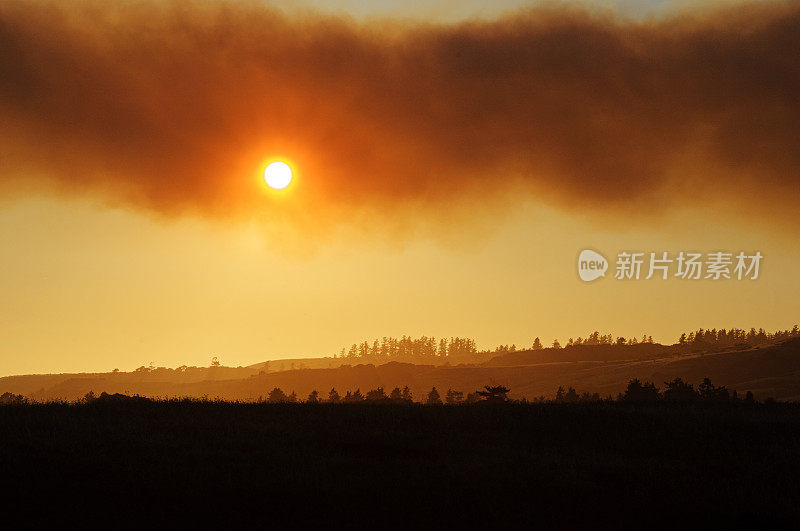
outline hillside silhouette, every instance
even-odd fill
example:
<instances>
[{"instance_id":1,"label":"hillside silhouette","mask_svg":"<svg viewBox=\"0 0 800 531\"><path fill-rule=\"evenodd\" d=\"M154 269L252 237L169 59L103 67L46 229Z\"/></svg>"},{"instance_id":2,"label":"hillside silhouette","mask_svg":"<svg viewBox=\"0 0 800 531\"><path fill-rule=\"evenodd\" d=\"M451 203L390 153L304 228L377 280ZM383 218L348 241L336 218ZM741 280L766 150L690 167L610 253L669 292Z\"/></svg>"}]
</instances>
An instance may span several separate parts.
<instances>
[{"instance_id":1,"label":"hillside silhouette","mask_svg":"<svg viewBox=\"0 0 800 531\"><path fill-rule=\"evenodd\" d=\"M467 393L480 389L487 383L510 386L513 399L551 397L559 386L568 385L606 397L621 393L631 379L661 382L679 378L696 383L707 377L729 389L744 393L750 390L757 399L800 400L800 339L795 330L768 334L762 331L699 331L686 334L673 346L647 342L635 342L607 335L574 342L570 339L566 348L542 347L520 350L512 346L484 352L462 352L452 357L426 354L420 357L411 348L396 355L371 357L366 341L361 354L320 358L275 360L246 367L180 367L175 369L147 366L128 372L12 376L0 378L0 391L23 395L32 400L78 400L90 392L97 394L102 392L165 398L174 397L206 397L233 400L258 400L276 387L303 397L315 390L322 392L335 388L342 392L408 386L417 397L435 387L443 390L452 389ZM407 341L407 345L435 345L431 338ZM396 358L429 361L433 363L398 362ZM470 359L469 363L452 363L458 359Z\"/></svg>"}]
</instances>

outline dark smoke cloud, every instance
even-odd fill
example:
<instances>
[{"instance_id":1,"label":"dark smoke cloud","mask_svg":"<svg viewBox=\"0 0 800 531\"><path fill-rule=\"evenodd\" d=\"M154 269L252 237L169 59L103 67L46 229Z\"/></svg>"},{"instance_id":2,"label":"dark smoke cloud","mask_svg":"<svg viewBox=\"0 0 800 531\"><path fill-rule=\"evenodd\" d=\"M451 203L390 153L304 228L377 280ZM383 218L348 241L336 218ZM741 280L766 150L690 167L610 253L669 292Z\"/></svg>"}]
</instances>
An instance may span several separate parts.
<instances>
[{"instance_id":1,"label":"dark smoke cloud","mask_svg":"<svg viewBox=\"0 0 800 531\"><path fill-rule=\"evenodd\" d=\"M765 205L796 205L800 172L800 6L796 3L758 3L655 21L627 22L566 7L527 11L495 21L444 25L392 22L363 24L328 16L288 17L255 4L216 2L16 2L0 3L0 189L6 193L34 189L95 196L108 202L172 215L197 214L213 218L286 220L310 229L346 221L357 224L422 222L432 226L459 209L478 215L493 206L508 207L513 197L532 197L564 207L621 216L707 202L753 206L756 215L766 215ZM286 157L297 167L297 186L287 195L268 194L258 174L269 157Z\"/></svg>"}]
</instances>

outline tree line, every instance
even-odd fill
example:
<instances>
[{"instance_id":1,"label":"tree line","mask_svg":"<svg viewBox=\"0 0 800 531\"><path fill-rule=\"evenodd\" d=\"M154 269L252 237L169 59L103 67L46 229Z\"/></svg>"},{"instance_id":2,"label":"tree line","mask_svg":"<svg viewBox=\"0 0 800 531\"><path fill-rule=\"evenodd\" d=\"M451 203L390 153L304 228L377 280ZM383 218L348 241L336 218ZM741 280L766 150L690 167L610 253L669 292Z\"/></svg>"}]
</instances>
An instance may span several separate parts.
<instances>
[{"instance_id":1,"label":"tree line","mask_svg":"<svg viewBox=\"0 0 800 531\"><path fill-rule=\"evenodd\" d=\"M368 358L389 360L395 358L441 358L451 356L466 356L477 353L475 341L471 339L452 337L448 340L443 338L438 340L434 337L423 336L416 339L403 335L400 339L392 337L384 337L380 340L376 339L371 342L367 341L352 344L348 350L342 348L338 355L334 354L333 358Z\"/></svg>"},{"instance_id":2,"label":"tree line","mask_svg":"<svg viewBox=\"0 0 800 531\"><path fill-rule=\"evenodd\" d=\"M494 353L498 355L520 351L533 350L541 350L547 348L539 337L535 337L530 346L518 346L514 344L499 345L493 349L477 350L475 339L452 337L448 339L423 336L415 339L405 335L400 338L388 337L353 344L347 349L343 348L332 357L355 360L388 361L393 359L437 361L446 358L468 358L483 354ZM700 329L681 334L677 341L678 345L723 347L736 345L751 346L770 344L794 337L800 337L800 327L796 324L792 329L780 330L770 333L761 328L745 330L737 328L723 329ZM653 335L648 335L624 337L609 333L604 334L596 330L589 333L584 337L569 338L564 345L556 338L548 347L558 349L576 346L608 345L627 346L641 344L654 344Z\"/></svg>"},{"instance_id":3,"label":"tree line","mask_svg":"<svg viewBox=\"0 0 800 531\"><path fill-rule=\"evenodd\" d=\"M338 359L388 361L395 359L408 359L436 361L445 358L467 358L481 354L499 354L527 350L540 350L546 348L538 336L529 347L519 347L515 344L498 346L493 349L478 350L474 339L455 337L437 339L433 337L424 336L415 339L405 335L400 338L386 337L352 344L349 349L343 348L332 357ZM582 345L622 344L653 343L653 337L646 334L640 339L616 337L612 334L602 334L598 331L588 333L585 338L569 339L565 346ZM554 348L563 348L557 338L550 346Z\"/></svg>"},{"instance_id":4,"label":"tree line","mask_svg":"<svg viewBox=\"0 0 800 531\"><path fill-rule=\"evenodd\" d=\"M596 402L622 402L641 403L664 402L734 402L741 401L755 404L754 394L748 390L743 397L735 390L730 391L724 386L715 386L709 378L704 378L696 388L691 384L678 377L665 383L663 388L658 388L654 382L635 379L629 381L625 391L618 393L616 397L608 396L602 399L597 392L590 394L586 392L580 394L570 386L566 391L563 387L559 387L554 400L548 400L544 397L540 397L533 402L579 403ZM773 398L768 398L766 402L774 402Z\"/></svg>"},{"instance_id":5,"label":"tree line","mask_svg":"<svg viewBox=\"0 0 800 531\"><path fill-rule=\"evenodd\" d=\"M396 387L387 395L383 387L379 387L362 393L359 387L354 393L348 390L343 397L334 387L328 393L327 398L321 396L317 390L313 390L303 402L308 403L380 403L411 404L416 402L411 391L407 385L402 388ZM443 398L435 385L419 403L431 405L471 403L483 401L496 402L507 402L510 389L504 386L491 386L487 385L481 390L466 394L462 391L449 388ZM281 388L275 386L266 397L259 397L259 401L271 403L297 403L301 401L293 390L288 396Z\"/></svg>"},{"instance_id":6,"label":"tree line","mask_svg":"<svg viewBox=\"0 0 800 531\"><path fill-rule=\"evenodd\" d=\"M678 403L705 402L728 403L756 403L753 393L749 390L742 396L735 390L729 390L724 386L715 386L709 378L704 378L697 387L679 377L667 382L660 389L653 381L643 381L637 378L629 380L625 391L612 396L601 397L599 393L579 392L574 388L559 386L553 398L548 398L543 395L529 400L525 398L514 400L509 398L510 388L502 385L486 385L483 389L467 393L449 387L443 398L435 386L420 400L416 401L408 386L394 388L388 395L382 386L362 393L359 387L353 392L348 390L343 396L333 387L325 398L315 389L302 401L293 390L288 396L280 387L273 388L266 397L260 396L256 402L269 403L322 403L341 404L363 403L386 404L409 404L444 405L473 404L481 402L504 403L565 403L653 403L657 402ZM149 400L138 395L130 396L117 393L110 395L104 392L97 396L90 390L81 401L85 403L108 400ZM0 405L20 405L29 403L29 399L23 395L6 392L0 395ZM775 398L767 398L764 403L775 403Z\"/></svg>"},{"instance_id":7,"label":"tree line","mask_svg":"<svg viewBox=\"0 0 800 531\"><path fill-rule=\"evenodd\" d=\"M462 391L449 388L443 398L435 386L420 401L415 401L408 385L402 388L396 387L387 395L382 386L363 393L358 389L354 392L349 391L343 396L334 388L323 398L317 390L312 391L303 402L308 403L383 403L406 404L419 403L431 405L450 404L472 404L480 402L551 403L650 402L732 402L741 401L755 403L754 394L749 390L743 397L735 390L730 391L724 386L715 386L709 378L704 378L697 387L679 377L664 383L664 387L659 389L653 381L630 380L625 391L617 394L601 397L599 393L579 392L571 386L565 389L562 385L558 388L553 398L548 398L543 395L530 400L526 398L513 400L508 397L510 390L507 386L486 386L481 390L466 394ZM297 403L301 401L293 390L289 395L276 386L266 397L259 397L259 402L278 403ZM769 403L775 399L767 399Z\"/></svg>"},{"instance_id":8,"label":"tree line","mask_svg":"<svg viewBox=\"0 0 800 531\"><path fill-rule=\"evenodd\" d=\"M706 329L701 328L688 333L682 333L678 340L678 344L682 345L726 347L739 345L746 346L756 346L775 343L795 337L800 337L800 328L797 324L792 329L780 330L771 333L766 331L762 328L746 330L737 328L723 329L717 330L716 328Z\"/></svg>"}]
</instances>

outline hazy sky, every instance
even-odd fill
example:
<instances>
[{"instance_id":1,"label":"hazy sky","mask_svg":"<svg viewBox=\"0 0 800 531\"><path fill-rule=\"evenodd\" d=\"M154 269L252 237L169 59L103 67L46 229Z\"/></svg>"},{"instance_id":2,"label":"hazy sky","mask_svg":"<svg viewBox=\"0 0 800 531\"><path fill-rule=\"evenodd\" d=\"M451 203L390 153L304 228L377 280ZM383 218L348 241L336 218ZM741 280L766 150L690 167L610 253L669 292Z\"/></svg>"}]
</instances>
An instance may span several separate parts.
<instances>
[{"instance_id":1,"label":"hazy sky","mask_svg":"<svg viewBox=\"0 0 800 531\"><path fill-rule=\"evenodd\" d=\"M356 0L293 0L273 2L269 3L289 12L308 10L347 15L361 19L389 17L403 17L441 22L452 23L475 18L490 19L519 9L557 3L549 0L499 0L488 2L483 0L379 0L368 2ZM664 15L699 4L695 2L668 0L594 0L590 1L568 0L561 3L612 11L627 18L638 19ZM733 3L739 0L729 0L715 4Z\"/></svg>"},{"instance_id":2,"label":"hazy sky","mask_svg":"<svg viewBox=\"0 0 800 531\"><path fill-rule=\"evenodd\" d=\"M716 20L653 28L557 14L540 19L513 16L495 26L450 30L452 23L478 16L490 21L524 2L448 2L306 2L309 9L357 17L357 30L335 18L295 28L293 10L260 40L248 40L255 29L241 26L237 35L252 53L289 60L275 68L289 83L226 51L223 64L204 48L218 41L201 21L202 40L163 41L156 22L144 48L118 46L76 16L78 30L46 9L0 9L0 41L19 54L0 54L0 69L15 74L0 85L0 113L10 126L0 137L0 339L0 374L129 369L152 362L159 366L207 365L213 355L227 365L246 365L277 357L329 355L354 342L386 335L472 336L481 347L583 336L592 330L673 342L682 331L699 327L789 328L800 320L797 232L797 109L784 107L782 68L794 74L785 82L787 93L797 87L797 54L776 52L797 41L777 31L760 40L772 62L753 56L738 36L758 36L763 27L740 15L724 19L743 27L703 40ZM609 277L586 285L576 276L576 255L583 248L597 249L613 260L618 251L761 251L765 258L757 281L617 281ZM284 158L296 167L295 184L279 194L267 190L259 180L264 160ZM430 22L412 39L371 34L369 17L416 18ZM673 13L672 3L608 2L619 14L636 19ZM712 54L714 65L691 61L708 42L722 43ZM518 53L533 46L537 69L530 73ZM763 15L797 25L797 9ZM634 52L620 60L614 43L627 43ZM205 78L211 68L222 69L224 80ZM129 27L138 28L144 17L130 14ZM370 72L388 62L386 73L372 78ZM204 58L189 64L184 59L200 50ZM728 59L742 77L728 76ZM584 80L612 78L609 86ZM330 92L315 92L321 78ZM688 80L673 87L670 76ZM240 101L257 102L260 113ZM585 64L570 63L573 51ZM119 39L135 42L141 32Z\"/></svg>"}]
</instances>

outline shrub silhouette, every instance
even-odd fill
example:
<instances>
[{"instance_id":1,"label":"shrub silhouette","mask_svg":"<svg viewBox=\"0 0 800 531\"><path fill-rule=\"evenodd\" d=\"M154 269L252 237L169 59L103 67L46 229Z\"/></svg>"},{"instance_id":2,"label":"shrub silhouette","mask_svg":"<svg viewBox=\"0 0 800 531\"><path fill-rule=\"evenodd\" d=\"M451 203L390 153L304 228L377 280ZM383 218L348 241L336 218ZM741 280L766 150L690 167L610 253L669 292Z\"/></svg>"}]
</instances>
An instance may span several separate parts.
<instances>
[{"instance_id":1,"label":"shrub silhouette","mask_svg":"<svg viewBox=\"0 0 800 531\"><path fill-rule=\"evenodd\" d=\"M730 400L730 396L726 387L715 387L709 378L704 378L702 383L698 387L699 399L707 401L726 402Z\"/></svg>"},{"instance_id":2,"label":"shrub silhouette","mask_svg":"<svg viewBox=\"0 0 800 531\"><path fill-rule=\"evenodd\" d=\"M446 394L445 401L448 404L455 404L462 403L464 399L464 393L460 391L453 390L452 388L449 388Z\"/></svg>"},{"instance_id":3,"label":"shrub silhouette","mask_svg":"<svg viewBox=\"0 0 800 531\"><path fill-rule=\"evenodd\" d=\"M571 385L565 393L563 386L560 386L557 391L555 399L555 402L562 403L576 403L580 401L580 398L577 392Z\"/></svg>"},{"instance_id":4,"label":"shrub silhouette","mask_svg":"<svg viewBox=\"0 0 800 531\"><path fill-rule=\"evenodd\" d=\"M624 394L621 398L626 401L635 402L646 402L657 401L660 397L660 392L653 382L646 382L642 383L638 378L629 381L627 388Z\"/></svg>"},{"instance_id":5,"label":"shrub silhouette","mask_svg":"<svg viewBox=\"0 0 800 531\"><path fill-rule=\"evenodd\" d=\"M468 393L466 399L466 403L471 404L476 403L482 401L482 397L479 395L477 391L472 393Z\"/></svg>"},{"instance_id":6,"label":"shrub silhouette","mask_svg":"<svg viewBox=\"0 0 800 531\"><path fill-rule=\"evenodd\" d=\"M485 391L476 390L476 393L486 401L491 402L508 402L507 393L511 390L503 386L492 386L486 385L484 387Z\"/></svg>"},{"instance_id":7,"label":"shrub silhouette","mask_svg":"<svg viewBox=\"0 0 800 531\"><path fill-rule=\"evenodd\" d=\"M375 402L377 403L390 401L385 393L383 387L377 387L379 388L368 391L365 396L365 400L371 402Z\"/></svg>"},{"instance_id":8,"label":"shrub silhouette","mask_svg":"<svg viewBox=\"0 0 800 531\"><path fill-rule=\"evenodd\" d=\"M11 405L24 404L28 403L28 399L24 396L20 394L14 394L10 392L4 392L0 397L0 404L5 405Z\"/></svg>"},{"instance_id":9,"label":"shrub silhouette","mask_svg":"<svg viewBox=\"0 0 800 531\"><path fill-rule=\"evenodd\" d=\"M286 395L280 388L276 387L268 394L268 402L273 403L279 403L286 402L288 397Z\"/></svg>"},{"instance_id":10,"label":"shrub silhouette","mask_svg":"<svg viewBox=\"0 0 800 531\"><path fill-rule=\"evenodd\" d=\"M341 398L335 388L332 388L329 393L328 398L328 402L333 403L337 403L341 401Z\"/></svg>"},{"instance_id":11,"label":"shrub silhouette","mask_svg":"<svg viewBox=\"0 0 800 531\"><path fill-rule=\"evenodd\" d=\"M685 383L681 378L676 378L670 382L665 382L666 389L663 392L664 399L668 401L694 401L699 397L692 384Z\"/></svg>"},{"instance_id":12,"label":"shrub silhouette","mask_svg":"<svg viewBox=\"0 0 800 531\"><path fill-rule=\"evenodd\" d=\"M402 395L401 391L399 387L395 387L391 392L389 396L390 401L394 403L401 403L402 401Z\"/></svg>"},{"instance_id":13,"label":"shrub silhouette","mask_svg":"<svg viewBox=\"0 0 800 531\"><path fill-rule=\"evenodd\" d=\"M342 401L342 402L349 403L356 403L364 401L364 397L358 388L353 394L348 390L346 394Z\"/></svg>"},{"instance_id":14,"label":"shrub silhouette","mask_svg":"<svg viewBox=\"0 0 800 531\"><path fill-rule=\"evenodd\" d=\"M596 392L591 394L589 392L585 392L581 394L579 401L584 403L599 402L601 401L600 395Z\"/></svg>"},{"instance_id":15,"label":"shrub silhouette","mask_svg":"<svg viewBox=\"0 0 800 531\"><path fill-rule=\"evenodd\" d=\"M409 403L413 401L413 396L408 386L405 386L402 391L402 395L401 396L404 401L409 402Z\"/></svg>"},{"instance_id":16,"label":"shrub silhouette","mask_svg":"<svg viewBox=\"0 0 800 531\"><path fill-rule=\"evenodd\" d=\"M429 405L441 405L442 401L440 395L437 390L435 385L429 393L428 392L427 398L425 403Z\"/></svg>"}]
</instances>

